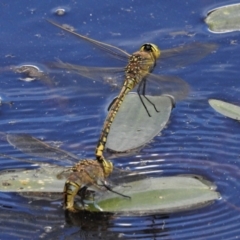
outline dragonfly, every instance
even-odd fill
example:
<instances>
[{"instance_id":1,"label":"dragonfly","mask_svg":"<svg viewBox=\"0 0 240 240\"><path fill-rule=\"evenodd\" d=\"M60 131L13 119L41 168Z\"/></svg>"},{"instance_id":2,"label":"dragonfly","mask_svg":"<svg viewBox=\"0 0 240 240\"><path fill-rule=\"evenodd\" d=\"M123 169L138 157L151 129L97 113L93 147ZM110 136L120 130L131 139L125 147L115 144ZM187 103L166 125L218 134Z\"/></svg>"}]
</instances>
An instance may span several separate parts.
<instances>
[{"instance_id":1,"label":"dragonfly","mask_svg":"<svg viewBox=\"0 0 240 240\"><path fill-rule=\"evenodd\" d=\"M114 167L111 161L106 161L102 163L91 159L84 159L80 160L79 157L67 151L52 146L28 134L8 134L0 131L0 139L5 140L20 151L36 157L46 158L59 161L64 160L64 163L68 162L74 166L68 167L60 167L59 165L51 164L51 168L47 170L50 175L55 175L59 179L66 179L63 191L64 199L64 209L74 212L85 209L88 207L87 203L93 203L97 209L101 210L99 206L97 205L94 197L96 192L103 193L106 191L110 191L125 198L130 198L130 197L114 190L112 188L114 181L117 185L123 175L135 174L133 172L122 170ZM17 158L4 154L0 154L0 157L8 158L33 164L39 164L40 167L44 169L46 167L43 161L38 161L27 159ZM80 196L80 202L74 202L76 196ZM113 183L107 178L111 173L112 175Z\"/></svg>"},{"instance_id":2,"label":"dragonfly","mask_svg":"<svg viewBox=\"0 0 240 240\"><path fill-rule=\"evenodd\" d=\"M187 64L197 61L216 49L216 44L209 44L195 43L166 50L160 50L157 45L150 43L146 43L141 46L139 50L131 54L115 46L98 41L77 33L72 28L67 25L61 25L51 20L46 20L57 27L78 37L94 45L109 54L113 57L126 62L126 66L123 68L111 68L89 67L70 64L60 61L51 65L55 68L66 69L75 72L85 77L96 80L102 79L105 80L107 76L113 76L113 80L118 79L117 74L124 73L125 76L120 77L123 83L119 94L112 104L103 126L97 145L95 152L96 158L99 162L105 161L103 154L107 140L108 134L112 124L126 95L137 86L137 91L139 98L149 117L151 116L144 103L144 98L150 103L157 113L160 110L146 97L146 85L148 81L155 85L158 90L158 94L165 94L173 96L175 101L181 100L185 98L189 91L189 87L187 83L181 79L175 76L165 76L153 74L152 72L156 66L159 59L160 66L164 66L165 61L167 68L171 62L178 62L177 67L181 67Z\"/></svg>"}]
</instances>

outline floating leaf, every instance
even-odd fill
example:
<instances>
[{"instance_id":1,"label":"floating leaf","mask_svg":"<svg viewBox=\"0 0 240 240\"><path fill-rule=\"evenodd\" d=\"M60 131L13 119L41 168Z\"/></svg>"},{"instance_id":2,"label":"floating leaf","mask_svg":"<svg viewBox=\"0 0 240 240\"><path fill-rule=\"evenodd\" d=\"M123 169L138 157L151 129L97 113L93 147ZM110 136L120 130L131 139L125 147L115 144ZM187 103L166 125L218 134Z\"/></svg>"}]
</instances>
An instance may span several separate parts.
<instances>
[{"instance_id":1,"label":"floating leaf","mask_svg":"<svg viewBox=\"0 0 240 240\"><path fill-rule=\"evenodd\" d=\"M240 4L232 4L234 5L229 5L214 9L209 12L208 15L205 20L210 30L216 33L223 33L235 31L239 31L240 29Z\"/></svg>"},{"instance_id":2,"label":"floating leaf","mask_svg":"<svg viewBox=\"0 0 240 240\"><path fill-rule=\"evenodd\" d=\"M57 175L64 170L66 170L66 167L49 166L47 167L42 167L37 169L31 170L10 170L3 172L1 172L0 177L0 191L9 192L62 192L66 179L57 179Z\"/></svg>"},{"instance_id":3,"label":"floating leaf","mask_svg":"<svg viewBox=\"0 0 240 240\"><path fill-rule=\"evenodd\" d=\"M208 100L208 101L211 107L216 111L223 115L236 120L240 120L240 107L236 105L219 100L212 99Z\"/></svg>"},{"instance_id":4,"label":"floating leaf","mask_svg":"<svg viewBox=\"0 0 240 240\"><path fill-rule=\"evenodd\" d=\"M211 203L215 200L219 199L219 193L213 190L210 183L206 181L202 181L191 176L177 176L173 177L150 178L130 183L126 186L119 186L113 189L131 197L131 199L129 199L117 196L110 192L106 193L96 204L104 211L109 212L113 212L126 215L133 214L138 214L163 213L167 213L188 210L201 207ZM142 188L141 185L148 185L147 189ZM94 211L93 205L91 210Z\"/></svg>"},{"instance_id":5,"label":"floating leaf","mask_svg":"<svg viewBox=\"0 0 240 240\"><path fill-rule=\"evenodd\" d=\"M168 96L146 96L152 103L154 103L159 112L156 112L152 105L147 100L143 98L145 104L147 108L151 115L151 117L149 117L137 94L132 93L127 95L122 104L117 114L115 119L112 124L107 140L106 147L111 150L118 152L123 152L141 147L142 146L147 143L155 137L164 128L167 123L169 119L172 108L174 103L172 98Z\"/></svg>"},{"instance_id":6,"label":"floating leaf","mask_svg":"<svg viewBox=\"0 0 240 240\"><path fill-rule=\"evenodd\" d=\"M101 195L100 196L96 204L104 211L109 212L113 212L126 215L133 214L148 214L152 212L157 213L173 212L187 210L204 206L211 203L219 198L219 193L213 190L212 184L207 181L200 180L191 176L176 176L174 177L147 178L114 187L113 190L123 193L131 197L130 199L119 196L111 192L106 192ZM62 193L65 180L56 178L58 177L55 176L65 168L59 167L46 167L33 170L24 170L8 172L4 172L0 174L0 191L5 192L18 192L22 195L26 194L27 197L35 197L39 198L41 195L45 198L47 193L48 199L57 199L60 195L56 195ZM99 211L93 203L89 205L91 211Z\"/></svg>"}]
</instances>

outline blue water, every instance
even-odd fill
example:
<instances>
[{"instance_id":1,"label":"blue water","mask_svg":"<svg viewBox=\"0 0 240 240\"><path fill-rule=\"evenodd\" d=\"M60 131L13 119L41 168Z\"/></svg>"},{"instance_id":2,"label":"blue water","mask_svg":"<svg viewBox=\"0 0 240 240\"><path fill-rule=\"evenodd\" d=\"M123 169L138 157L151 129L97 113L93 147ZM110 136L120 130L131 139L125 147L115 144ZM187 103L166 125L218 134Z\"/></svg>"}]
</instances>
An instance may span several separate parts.
<instances>
[{"instance_id":1,"label":"blue water","mask_svg":"<svg viewBox=\"0 0 240 240\"><path fill-rule=\"evenodd\" d=\"M45 141L60 145L62 149L72 152L82 158L94 158L94 151L107 111L107 106L118 92L109 85L91 81L75 75L54 72L50 73L52 81L38 80L31 82L19 81L20 75L11 71L10 66L18 66L24 64L36 65L46 71L45 63L53 61L57 58L67 62L90 66L124 66L124 64L110 58L86 43L66 33L62 35L60 30L46 22L47 18L74 26L77 31L93 38L122 48L131 53L135 51L145 42L155 42L162 50L197 41L215 43L219 46L216 51L200 61L181 69L173 69L163 73L177 75L190 84L191 90L187 99L178 103L171 116L169 123L162 133L136 155L114 159L114 164L141 171L144 162L144 171L150 171L149 176L173 175L190 173L199 174L216 184L222 198L211 205L198 210L174 214L139 217L118 217L110 215L98 215L82 213L65 215L59 202L38 201L33 202L16 194L0 193L0 239L111 239L115 238L130 239L236 239L240 237L239 225L240 221L239 185L240 171L240 152L239 148L240 132L240 123L224 117L213 110L208 103L209 98L220 99L240 105L239 58L239 32L223 34L214 34L209 32L203 20L209 10L220 6L238 2L212 0L196 1L160 0L138 1L99 1L95 0L83 1L50 1L46 4L35 0L1 2L0 15L1 40L0 51L0 95L3 101L14 101L13 107L4 103L0 108L0 131L11 133L27 133ZM24 167L30 168L30 164L1 158L0 170ZM0 152L15 156L27 157L4 142L0 142ZM66 14L58 17L53 11L59 7L66 8ZM162 73L159 68L155 73Z\"/></svg>"}]
</instances>

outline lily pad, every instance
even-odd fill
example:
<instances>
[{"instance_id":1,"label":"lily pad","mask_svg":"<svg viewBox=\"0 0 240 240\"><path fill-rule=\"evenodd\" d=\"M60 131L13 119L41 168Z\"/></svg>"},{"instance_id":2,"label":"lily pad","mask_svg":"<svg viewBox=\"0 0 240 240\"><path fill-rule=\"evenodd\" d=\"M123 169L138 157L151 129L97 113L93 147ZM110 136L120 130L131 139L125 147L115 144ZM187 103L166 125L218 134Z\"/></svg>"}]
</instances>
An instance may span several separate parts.
<instances>
[{"instance_id":1,"label":"lily pad","mask_svg":"<svg viewBox=\"0 0 240 240\"><path fill-rule=\"evenodd\" d=\"M210 30L215 33L223 33L235 31L239 31L240 29L240 5L239 3L237 4L227 5L222 7L211 10L205 20Z\"/></svg>"},{"instance_id":2,"label":"lily pad","mask_svg":"<svg viewBox=\"0 0 240 240\"><path fill-rule=\"evenodd\" d=\"M192 209L201 207L211 203L219 198L219 193L214 190L215 188L210 182L201 180L190 176L176 176L174 177L147 178L114 187L112 190L123 193L131 197L131 199L125 198L108 191L103 193L102 192L95 205L90 203L89 210L94 211L99 211L99 208L95 208L97 204L104 212L114 212L114 213L127 215L134 214L148 214L152 212L166 213ZM55 176L65 168L59 167L46 167L33 170L21 170L9 172L4 172L0 174L0 192L20 192L24 197L24 193L31 197L38 192L38 193L48 193L58 197L55 193L62 193L65 180L56 178L58 177ZM39 198L39 194L35 196ZM31 195L28 193L34 193Z\"/></svg>"},{"instance_id":3,"label":"lily pad","mask_svg":"<svg viewBox=\"0 0 240 240\"><path fill-rule=\"evenodd\" d=\"M113 189L116 191L121 192L131 197L130 199L117 196L110 192L104 194L97 204L104 212L113 212L126 215L131 214L138 214L142 215L152 213L170 213L184 210L188 210L201 207L211 203L215 200L219 199L220 196L218 192L214 191L210 182L194 178L186 175L186 176L163 177L159 178L150 178L129 183L128 186L119 186ZM147 189L143 187L141 186L147 186ZM94 211L94 208L89 208L93 211Z\"/></svg>"},{"instance_id":4,"label":"lily pad","mask_svg":"<svg viewBox=\"0 0 240 240\"><path fill-rule=\"evenodd\" d=\"M236 120L240 120L240 107L236 105L226 102L220 100L210 99L209 98L209 103L212 108L219 113L225 116Z\"/></svg>"},{"instance_id":5,"label":"lily pad","mask_svg":"<svg viewBox=\"0 0 240 240\"><path fill-rule=\"evenodd\" d=\"M4 172L1 172L0 177L0 191L5 192L62 192L66 179L61 179L56 176L65 169L66 171L66 167L50 166L46 167L42 167L37 169L29 170L8 170Z\"/></svg>"},{"instance_id":6,"label":"lily pad","mask_svg":"<svg viewBox=\"0 0 240 240\"><path fill-rule=\"evenodd\" d=\"M149 142L151 140L164 128L168 121L170 116L171 111L174 105L174 101L172 97L168 96L146 96L157 108L158 112L156 112L154 108L150 102L143 98L145 104L151 116L149 116L140 100L138 95L136 93L132 93L127 95L122 104L117 114L115 119L112 124L108 137L106 145L107 149L118 152L126 152L126 151L138 148Z\"/></svg>"}]
</instances>

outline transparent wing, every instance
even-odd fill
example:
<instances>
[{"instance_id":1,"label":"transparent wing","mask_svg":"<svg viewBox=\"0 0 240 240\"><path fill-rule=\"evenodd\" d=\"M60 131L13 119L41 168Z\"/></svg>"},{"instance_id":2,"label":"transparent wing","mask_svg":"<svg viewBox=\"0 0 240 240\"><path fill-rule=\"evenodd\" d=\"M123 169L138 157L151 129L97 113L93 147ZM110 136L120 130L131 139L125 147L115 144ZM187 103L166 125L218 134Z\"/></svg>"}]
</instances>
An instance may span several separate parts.
<instances>
[{"instance_id":1,"label":"transparent wing","mask_svg":"<svg viewBox=\"0 0 240 240\"><path fill-rule=\"evenodd\" d=\"M134 181L139 181L147 178L149 177L145 175L138 172L133 171L129 170L119 169L121 168L114 167L113 171L107 180L110 186L111 185L113 187L118 186L122 186L124 189L125 185L126 187L130 186L129 184ZM145 188L148 186L143 186L141 187Z\"/></svg>"},{"instance_id":2,"label":"transparent wing","mask_svg":"<svg viewBox=\"0 0 240 240\"><path fill-rule=\"evenodd\" d=\"M77 65L66 63L60 61L55 63L51 63L50 67L52 68L65 69L69 71L74 72L84 77L97 81L105 82L106 83L117 88L121 88L123 86L124 76L124 68L109 68L89 67ZM148 92L153 95L158 95L167 94L171 95L175 97L176 101L184 99L188 95L189 89L189 85L185 81L178 77L174 76L166 76L153 74L149 74L146 79L147 79L147 85L149 90ZM142 61L142 65L147 63L144 61Z\"/></svg>"},{"instance_id":3,"label":"transparent wing","mask_svg":"<svg viewBox=\"0 0 240 240\"><path fill-rule=\"evenodd\" d=\"M81 39L93 44L97 47L109 54L116 58L120 60L126 61L130 55L130 54L123 50L117 47L98 41L82 35L73 31L73 28L72 28L65 24L66 25L61 25L51 20L47 20L47 21L61 29L70 33L80 38Z\"/></svg>"},{"instance_id":4,"label":"transparent wing","mask_svg":"<svg viewBox=\"0 0 240 240\"><path fill-rule=\"evenodd\" d=\"M175 99L177 101L181 100L187 97L190 88L187 82L176 76L168 76L152 74L147 75L147 92L151 94L152 95L164 95L162 94L172 95Z\"/></svg>"},{"instance_id":5,"label":"transparent wing","mask_svg":"<svg viewBox=\"0 0 240 240\"><path fill-rule=\"evenodd\" d=\"M172 68L179 68L195 62L199 60L217 49L217 45L210 43L192 43L190 44L181 46L174 48L161 51L160 59L158 61L158 65L162 70ZM88 67L75 65L59 61L56 63L51 63L50 67L54 68L63 69L74 72L88 78L110 84L115 87L121 87L123 82L124 68L108 68ZM182 99L187 95L189 86L182 80L176 77L168 76L159 76L151 74L148 77L149 80L156 83L158 82L158 86L155 90L160 89L159 93L165 94L169 94L174 96L176 100ZM60 25L50 20L47 20L52 24L88 42L93 44L113 56L126 61L131 55L121 49L111 45L100 42L82 35L75 32L70 28L66 25ZM140 63L141 65L147 64L146 60Z\"/></svg>"},{"instance_id":6,"label":"transparent wing","mask_svg":"<svg viewBox=\"0 0 240 240\"><path fill-rule=\"evenodd\" d=\"M67 63L61 62L63 61L58 60L58 62L56 62L48 63L48 67L52 69L62 69L78 74L82 76L93 80L99 82L105 83L117 88L121 88L124 80L124 68L120 67L112 68L93 67L89 67Z\"/></svg>"},{"instance_id":7,"label":"transparent wing","mask_svg":"<svg viewBox=\"0 0 240 240\"><path fill-rule=\"evenodd\" d=\"M48 144L27 134L6 134L2 132L0 134L1 139L5 138L9 143L10 144L18 149L22 152L33 156L51 159L61 161L72 165L75 162L79 160L78 156L58 148L51 146ZM32 163L37 163L34 161L32 161Z\"/></svg>"},{"instance_id":8,"label":"transparent wing","mask_svg":"<svg viewBox=\"0 0 240 240\"><path fill-rule=\"evenodd\" d=\"M184 45L174 48L165 50L161 50L161 54L159 59L158 61L158 65L161 69L180 68L200 60L210 53L215 51L218 47L217 44L209 43L199 43L195 42L190 44Z\"/></svg>"},{"instance_id":9,"label":"transparent wing","mask_svg":"<svg viewBox=\"0 0 240 240\"><path fill-rule=\"evenodd\" d=\"M161 53L159 61L161 68L167 69L168 68L176 68L185 66L191 63L196 62L217 49L217 44L211 43L199 43L195 42L197 43L192 43L187 45L183 45L172 49L161 50ZM72 28L66 25L61 25L51 20L47 20L47 21L63 30L68 32L88 42L93 44L111 55L116 58L126 61L131 55L125 51L117 47L89 38L78 33L74 32Z\"/></svg>"}]
</instances>

